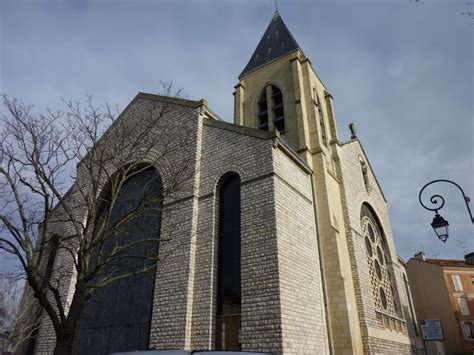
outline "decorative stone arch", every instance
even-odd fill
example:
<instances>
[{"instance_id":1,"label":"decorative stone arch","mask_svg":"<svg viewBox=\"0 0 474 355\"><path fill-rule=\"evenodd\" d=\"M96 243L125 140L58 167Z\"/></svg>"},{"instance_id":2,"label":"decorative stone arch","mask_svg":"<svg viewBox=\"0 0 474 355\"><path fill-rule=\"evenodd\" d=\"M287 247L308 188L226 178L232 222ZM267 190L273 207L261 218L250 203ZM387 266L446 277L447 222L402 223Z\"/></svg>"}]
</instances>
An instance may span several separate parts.
<instances>
[{"instance_id":1,"label":"decorative stone arch","mask_svg":"<svg viewBox=\"0 0 474 355\"><path fill-rule=\"evenodd\" d=\"M285 86L281 81L267 81L258 88L257 95L254 96L252 105L257 124L256 125L258 129L270 130L271 128L275 128L281 132L279 133L284 133L286 129L285 126L286 109L285 100L287 93ZM270 96L268 92L268 87L271 87L272 94ZM271 102L267 101L271 97Z\"/></svg>"},{"instance_id":2,"label":"decorative stone arch","mask_svg":"<svg viewBox=\"0 0 474 355\"><path fill-rule=\"evenodd\" d=\"M230 164L223 167L221 168L216 171L213 172L212 177L212 182L211 184L212 188L212 192L215 196L217 194L219 185L224 177L229 174L235 174L239 176L241 180L241 182L246 180L246 174L244 170L239 166L235 164Z\"/></svg>"},{"instance_id":3,"label":"decorative stone arch","mask_svg":"<svg viewBox=\"0 0 474 355\"><path fill-rule=\"evenodd\" d=\"M284 96L287 94L288 90L284 83L282 81L278 80L270 80L265 82L258 87L256 91L257 95L256 95L252 98L252 102L253 112L256 113L256 107L258 100L259 95L262 91L265 88L270 85L274 85L278 87L282 92Z\"/></svg>"},{"instance_id":4,"label":"decorative stone arch","mask_svg":"<svg viewBox=\"0 0 474 355\"><path fill-rule=\"evenodd\" d=\"M371 214L377 224L377 226L379 229L385 243L387 243L387 242L383 226L375 210L369 202L365 201L361 203L361 218L365 215Z\"/></svg>"},{"instance_id":5,"label":"decorative stone arch","mask_svg":"<svg viewBox=\"0 0 474 355\"><path fill-rule=\"evenodd\" d=\"M142 166L149 165L150 169L152 167L157 170L160 180L163 192L164 190L165 192L168 186L168 181L170 181L170 175L167 171L167 169L164 165L164 163L158 165L155 160L151 159L145 159L144 160L142 156L140 160L136 160L132 159L121 166ZM114 165L107 167L102 167L107 173L110 179L103 178L98 189L97 194L94 198L99 198L104 193L111 178L118 174L120 168ZM87 181L88 177L81 174L76 181L83 183L83 179ZM84 224L87 217L86 210L82 218Z\"/></svg>"},{"instance_id":6,"label":"decorative stone arch","mask_svg":"<svg viewBox=\"0 0 474 355\"><path fill-rule=\"evenodd\" d=\"M151 157L143 157L141 156L139 160L131 160L125 164L128 166L144 166L148 165L150 168L154 168L158 173L162 187L163 191L166 191L169 186L171 178L169 172L169 167L167 167L165 163L168 163L170 166L172 163L164 159L162 159L158 162L150 156ZM118 169L115 169L114 174L118 172Z\"/></svg>"}]
</instances>

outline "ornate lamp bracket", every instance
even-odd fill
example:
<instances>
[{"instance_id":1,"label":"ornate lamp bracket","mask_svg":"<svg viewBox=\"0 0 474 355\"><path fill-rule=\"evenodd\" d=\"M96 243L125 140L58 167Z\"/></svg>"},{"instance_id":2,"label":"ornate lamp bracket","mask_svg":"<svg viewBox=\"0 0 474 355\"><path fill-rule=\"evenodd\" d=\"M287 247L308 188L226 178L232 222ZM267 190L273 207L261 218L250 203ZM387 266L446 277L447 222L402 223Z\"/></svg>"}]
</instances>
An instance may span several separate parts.
<instances>
[{"instance_id":1,"label":"ornate lamp bracket","mask_svg":"<svg viewBox=\"0 0 474 355\"><path fill-rule=\"evenodd\" d=\"M474 224L474 219L469 205L470 199L468 196L466 196L462 188L456 183L452 181L444 179L437 179L439 180L434 180L424 185L420 191L419 196L419 201L422 206L426 209L435 212L438 216L438 211L443 208L445 202L444 198L440 195L436 194L432 196L429 200L434 207L430 207L424 204L422 200L422 194L425 188L435 183L442 182L449 183L457 187L460 191L463 197L465 203L472 223Z\"/></svg>"}]
</instances>

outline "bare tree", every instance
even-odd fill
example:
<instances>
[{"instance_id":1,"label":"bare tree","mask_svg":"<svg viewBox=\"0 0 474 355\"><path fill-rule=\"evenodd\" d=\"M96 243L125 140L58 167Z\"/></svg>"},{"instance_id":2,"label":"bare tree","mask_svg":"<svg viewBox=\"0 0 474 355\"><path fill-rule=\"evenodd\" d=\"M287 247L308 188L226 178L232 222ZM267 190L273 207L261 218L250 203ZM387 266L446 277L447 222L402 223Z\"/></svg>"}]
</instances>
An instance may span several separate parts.
<instances>
[{"instance_id":1,"label":"bare tree","mask_svg":"<svg viewBox=\"0 0 474 355\"><path fill-rule=\"evenodd\" d=\"M0 276L0 332L8 335L10 339L7 349L11 352L16 352L19 338L22 340L27 339L37 332L39 323L34 320L40 319L38 318L40 307L34 302L33 298L23 298L23 305L20 307L24 285L24 281L4 274ZM29 302L28 306L25 302Z\"/></svg>"},{"instance_id":2,"label":"bare tree","mask_svg":"<svg viewBox=\"0 0 474 355\"><path fill-rule=\"evenodd\" d=\"M0 281L0 332L5 332L9 331L16 318L19 304L22 287L21 283L11 279L3 278Z\"/></svg>"},{"instance_id":3,"label":"bare tree","mask_svg":"<svg viewBox=\"0 0 474 355\"><path fill-rule=\"evenodd\" d=\"M144 111L126 118L118 115L118 110L107 106L103 112L94 105L90 97L83 103L64 101L65 111L48 111L43 114L35 114L32 107L19 100L3 96L3 104L6 111L1 117L0 144L0 250L15 256L21 266L18 276L24 277L38 307L31 312L28 330L21 321L16 325L28 335L36 331L41 313L49 318L56 335L55 354L72 354L76 329L84 307L96 289L106 286L116 281L152 270L159 261L155 246L159 241L168 240L173 236L159 235L158 231L149 231L140 238L131 240L127 238L131 225L137 224L143 216L159 214L165 200L184 192L192 173L188 159L182 152L186 149L189 133L183 128L177 129L168 118L176 106L165 100L148 105ZM134 191L124 198L127 182L158 165L166 183L156 176L147 182L138 193ZM165 94L171 94L171 85L165 86Z\"/></svg>"}]
</instances>

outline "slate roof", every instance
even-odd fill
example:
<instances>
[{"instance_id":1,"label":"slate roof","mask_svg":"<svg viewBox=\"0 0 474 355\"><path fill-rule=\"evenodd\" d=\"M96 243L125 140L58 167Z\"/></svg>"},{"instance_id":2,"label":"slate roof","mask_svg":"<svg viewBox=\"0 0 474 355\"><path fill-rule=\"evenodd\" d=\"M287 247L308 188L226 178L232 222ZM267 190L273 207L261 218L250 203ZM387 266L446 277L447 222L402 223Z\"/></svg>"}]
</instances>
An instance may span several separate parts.
<instances>
[{"instance_id":1,"label":"slate roof","mask_svg":"<svg viewBox=\"0 0 474 355\"><path fill-rule=\"evenodd\" d=\"M244 75L251 71L268 63L282 56L300 48L277 11L274 14L272 19L257 47L250 60L242 72L239 76L239 80Z\"/></svg>"}]
</instances>

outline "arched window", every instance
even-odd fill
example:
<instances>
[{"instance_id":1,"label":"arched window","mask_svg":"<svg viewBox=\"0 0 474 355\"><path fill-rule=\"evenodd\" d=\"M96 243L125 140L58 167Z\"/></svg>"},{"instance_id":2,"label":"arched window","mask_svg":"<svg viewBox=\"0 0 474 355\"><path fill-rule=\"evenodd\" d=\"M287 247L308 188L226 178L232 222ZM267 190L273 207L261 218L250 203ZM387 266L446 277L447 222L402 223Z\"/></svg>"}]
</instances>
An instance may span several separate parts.
<instances>
[{"instance_id":1,"label":"arched window","mask_svg":"<svg viewBox=\"0 0 474 355\"><path fill-rule=\"evenodd\" d=\"M129 276L96 289L82 312L74 348L75 354L101 354L148 349L154 289L155 267L144 273L139 271L153 266L158 255L158 240L161 226L162 186L160 175L156 169L150 167L135 174L122 185L109 214L108 230L112 232L103 245L103 255L110 255L114 247L120 247L133 243L133 247L129 247L122 253L117 254L117 258L106 265L103 271L107 276L113 277L128 274ZM96 254L93 259L98 263ZM129 275L133 272L140 272L134 275Z\"/></svg>"},{"instance_id":2,"label":"arched window","mask_svg":"<svg viewBox=\"0 0 474 355\"><path fill-rule=\"evenodd\" d=\"M216 328L216 350L240 350L241 346L239 336L240 332L241 314L241 230L240 179L237 174L231 173L224 176L219 183L218 192L218 214L219 218L218 233L218 264L217 287Z\"/></svg>"},{"instance_id":3,"label":"arched window","mask_svg":"<svg viewBox=\"0 0 474 355\"><path fill-rule=\"evenodd\" d=\"M388 246L385 239L381 225L373 210L369 205L364 203L361 210L361 227L365 242L369 271L376 310L391 315L398 315L399 309L395 299L395 283L394 276L389 267L390 261L390 256L387 250Z\"/></svg>"},{"instance_id":4,"label":"arched window","mask_svg":"<svg viewBox=\"0 0 474 355\"><path fill-rule=\"evenodd\" d=\"M258 104L258 129L268 130L269 128L268 122L269 118L269 110L268 95L271 99L271 110L273 123L275 127L280 133L284 133L285 129L283 95L280 89L275 85L269 85L263 89L259 97Z\"/></svg>"}]
</instances>

